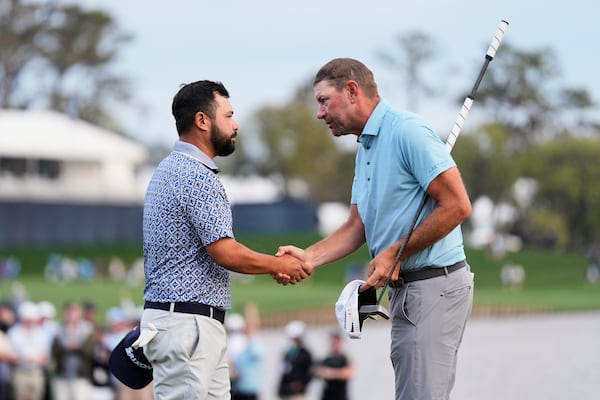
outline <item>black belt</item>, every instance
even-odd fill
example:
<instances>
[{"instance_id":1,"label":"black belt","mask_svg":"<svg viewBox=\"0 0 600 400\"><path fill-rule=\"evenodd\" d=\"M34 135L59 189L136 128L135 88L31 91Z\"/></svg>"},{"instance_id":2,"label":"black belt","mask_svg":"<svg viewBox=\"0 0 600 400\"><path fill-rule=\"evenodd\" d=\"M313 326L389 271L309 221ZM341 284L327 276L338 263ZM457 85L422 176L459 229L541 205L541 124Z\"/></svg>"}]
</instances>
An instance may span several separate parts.
<instances>
[{"instance_id":1,"label":"black belt","mask_svg":"<svg viewBox=\"0 0 600 400\"><path fill-rule=\"evenodd\" d=\"M422 280L428 279L445 275L447 275L466 266L467 264L465 260L456 263L450 266L444 267L427 267L414 270L410 270L405 272L400 272L400 278L396 281L391 281L389 284L390 287L394 288L402 286L405 283Z\"/></svg>"},{"instance_id":2,"label":"black belt","mask_svg":"<svg viewBox=\"0 0 600 400\"><path fill-rule=\"evenodd\" d=\"M155 309L169 311L207 316L223 323L225 318L225 311L219 308L200 303L186 302L174 302L170 303L166 302L156 302L146 301L144 304L144 309Z\"/></svg>"}]
</instances>

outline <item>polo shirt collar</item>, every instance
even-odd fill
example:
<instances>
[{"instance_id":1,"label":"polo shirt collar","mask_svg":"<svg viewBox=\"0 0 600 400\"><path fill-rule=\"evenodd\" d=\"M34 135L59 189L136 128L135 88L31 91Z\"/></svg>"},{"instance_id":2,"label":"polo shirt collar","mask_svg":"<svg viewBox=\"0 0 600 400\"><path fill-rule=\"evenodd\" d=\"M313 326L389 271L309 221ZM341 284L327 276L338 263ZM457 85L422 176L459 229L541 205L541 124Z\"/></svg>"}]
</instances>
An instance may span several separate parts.
<instances>
[{"instance_id":1,"label":"polo shirt collar","mask_svg":"<svg viewBox=\"0 0 600 400\"><path fill-rule=\"evenodd\" d=\"M363 130L357 139L357 141L363 144L367 141L370 141L372 137L377 136L383 121L384 116L390 108L389 104L382 99L381 99L375 108L367 121Z\"/></svg>"},{"instance_id":2,"label":"polo shirt collar","mask_svg":"<svg viewBox=\"0 0 600 400\"><path fill-rule=\"evenodd\" d=\"M203 152L197 147L190 143L179 140L174 144L174 151L180 152L188 155L198 160L208 168L214 172L218 174L219 169L212 159Z\"/></svg>"}]
</instances>

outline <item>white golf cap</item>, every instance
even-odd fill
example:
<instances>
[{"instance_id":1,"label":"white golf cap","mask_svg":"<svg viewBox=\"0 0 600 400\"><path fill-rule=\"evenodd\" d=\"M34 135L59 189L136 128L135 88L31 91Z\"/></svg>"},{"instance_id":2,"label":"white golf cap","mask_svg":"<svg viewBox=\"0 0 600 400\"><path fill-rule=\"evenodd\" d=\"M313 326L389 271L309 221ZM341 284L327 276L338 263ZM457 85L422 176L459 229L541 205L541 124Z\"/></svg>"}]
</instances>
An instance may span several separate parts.
<instances>
[{"instance_id":1,"label":"white golf cap","mask_svg":"<svg viewBox=\"0 0 600 400\"><path fill-rule=\"evenodd\" d=\"M341 328L351 338L356 339L361 337L361 324L359 319L358 302L359 293L357 289L366 281L358 280L353 280L346 285L342 291L335 305L336 317Z\"/></svg>"},{"instance_id":2,"label":"white golf cap","mask_svg":"<svg viewBox=\"0 0 600 400\"><path fill-rule=\"evenodd\" d=\"M40 317L39 308L38 310L37 304L30 301L25 301L19 306L18 311L18 315L21 320L32 321L38 320Z\"/></svg>"},{"instance_id":3,"label":"white golf cap","mask_svg":"<svg viewBox=\"0 0 600 400\"><path fill-rule=\"evenodd\" d=\"M335 305L336 317L341 328L351 339L357 339L361 337L362 326L365 319L370 318L375 319L375 316L380 316L389 320L389 314L385 308L377 304L376 288L371 288L359 293L359 287L366 281L360 280L353 280L346 285L342 291ZM362 306L372 306L364 308L368 309L371 308L368 312L360 312Z\"/></svg>"},{"instance_id":4,"label":"white golf cap","mask_svg":"<svg viewBox=\"0 0 600 400\"><path fill-rule=\"evenodd\" d=\"M54 319L56 315L56 309L54 305L50 302L48 301L42 301L37 304L37 305L41 318Z\"/></svg>"},{"instance_id":5,"label":"white golf cap","mask_svg":"<svg viewBox=\"0 0 600 400\"><path fill-rule=\"evenodd\" d=\"M285 332L288 338L294 339L296 338L300 338L304 335L306 326L304 322L297 320L293 320L288 323L285 327Z\"/></svg>"}]
</instances>

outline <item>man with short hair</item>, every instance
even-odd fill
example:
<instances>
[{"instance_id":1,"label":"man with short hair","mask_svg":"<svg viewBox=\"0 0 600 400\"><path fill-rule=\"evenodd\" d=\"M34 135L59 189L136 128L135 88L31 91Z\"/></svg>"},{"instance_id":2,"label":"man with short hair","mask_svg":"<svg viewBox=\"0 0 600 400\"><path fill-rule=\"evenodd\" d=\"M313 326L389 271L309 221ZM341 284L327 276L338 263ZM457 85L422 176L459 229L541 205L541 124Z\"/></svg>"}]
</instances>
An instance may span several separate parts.
<instances>
[{"instance_id":1,"label":"man with short hair","mask_svg":"<svg viewBox=\"0 0 600 400\"><path fill-rule=\"evenodd\" d=\"M338 58L327 63L316 74L313 84L315 98L318 104L317 118L325 122L334 136L357 135L358 145L349 217L339 228L327 237L304 250L291 246L281 246L277 254L293 254L313 269L345 257L366 243L372 257L368 267L368 279L359 289L381 288L386 284L389 273L423 198L427 194L430 198L392 276L389 295L392 321L391 342L391 358L395 374L396 400L448 399L454 383L457 353L472 304L473 275L466 262L460 225L471 213L471 204L456 165L440 138L423 118L410 112L395 110L379 96L373 73L362 62L349 58ZM289 278L278 274L275 279L285 285Z\"/></svg>"},{"instance_id":2,"label":"man with short hair","mask_svg":"<svg viewBox=\"0 0 600 400\"><path fill-rule=\"evenodd\" d=\"M267 274L282 273L290 276L293 284L307 277L310 271L293 256L277 257L256 252L237 242L234 237L230 204L218 174L218 168L212 159L217 156L229 156L234 150L238 130L228 92L222 83L204 80L183 85L173 99L172 110L179 138L172 151L158 166L148 186L144 205L143 226L144 267L146 280L140 338L133 346L142 346L146 357L153 366L154 392L156 400L179 399L230 399L230 385L226 349L226 334L223 324L225 312L231 305L230 271L248 274Z\"/></svg>"}]
</instances>

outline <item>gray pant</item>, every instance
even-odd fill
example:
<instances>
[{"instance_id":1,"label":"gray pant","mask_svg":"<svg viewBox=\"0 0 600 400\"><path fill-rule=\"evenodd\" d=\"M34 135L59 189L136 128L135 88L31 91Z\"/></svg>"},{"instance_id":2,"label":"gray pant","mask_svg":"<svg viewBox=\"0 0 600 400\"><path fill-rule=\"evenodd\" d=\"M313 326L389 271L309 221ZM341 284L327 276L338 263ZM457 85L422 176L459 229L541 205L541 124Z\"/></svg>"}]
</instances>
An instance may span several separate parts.
<instances>
[{"instance_id":1,"label":"gray pant","mask_svg":"<svg viewBox=\"0 0 600 400\"><path fill-rule=\"evenodd\" d=\"M460 345L465 327L471 311L473 296L473 275L468 266L444 276L408 283L398 288L391 289L389 294L392 317L391 344L391 358L395 376L395 400L447 400L454 384L458 349Z\"/></svg>"}]
</instances>

